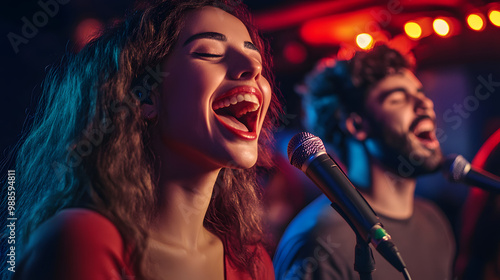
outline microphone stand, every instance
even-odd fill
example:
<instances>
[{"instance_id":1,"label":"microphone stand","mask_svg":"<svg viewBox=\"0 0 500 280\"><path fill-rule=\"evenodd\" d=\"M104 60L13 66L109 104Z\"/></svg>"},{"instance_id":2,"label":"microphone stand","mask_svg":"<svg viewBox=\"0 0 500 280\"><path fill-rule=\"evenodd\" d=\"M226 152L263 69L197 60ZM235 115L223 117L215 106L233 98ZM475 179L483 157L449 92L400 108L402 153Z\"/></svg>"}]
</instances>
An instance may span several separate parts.
<instances>
[{"instance_id":1,"label":"microphone stand","mask_svg":"<svg viewBox=\"0 0 500 280\"><path fill-rule=\"evenodd\" d=\"M372 251L367 241L363 239L349 219L338 205L333 201L330 206L337 211L344 219L350 226L356 234L355 259L354 264L354 270L357 271L360 277L360 280L372 280L372 276L371 274L375 269L375 263Z\"/></svg>"},{"instance_id":2,"label":"microphone stand","mask_svg":"<svg viewBox=\"0 0 500 280\"><path fill-rule=\"evenodd\" d=\"M334 201L329 205L339 213L355 232L356 236L357 243L355 247L355 258L354 269L358 272L360 276L360 280L371 280L372 278L371 274L375 269L375 263L371 248L369 246L369 242L365 241L358 232L353 225L348 217L336 203ZM397 253L398 259L397 263L401 267L395 266L395 268L403 274L405 280L411 280L411 277L400 256L398 251ZM378 246L384 245L383 249L390 250L397 250L393 243L383 243ZM388 259L389 263L395 264Z\"/></svg>"},{"instance_id":3,"label":"microphone stand","mask_svg":"<svg viewBox=\"0 0 500 280\"><path fill-rule=\"evenodd\" d=\"M375 269L375 263L372 251L368 243L356 233L355 259L354 264L354 270L357 271L360 277L360 280L372 280L372 276L371 274Z\"/></svg>"}]
</instances>

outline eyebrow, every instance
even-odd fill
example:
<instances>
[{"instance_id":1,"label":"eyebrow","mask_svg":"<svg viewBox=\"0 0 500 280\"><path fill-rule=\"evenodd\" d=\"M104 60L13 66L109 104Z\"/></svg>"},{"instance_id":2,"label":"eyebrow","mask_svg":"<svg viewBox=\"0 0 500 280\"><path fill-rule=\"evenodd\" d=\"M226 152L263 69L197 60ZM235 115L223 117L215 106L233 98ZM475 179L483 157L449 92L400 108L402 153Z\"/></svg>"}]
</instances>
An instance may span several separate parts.
<instances>
[{"instance_id":1,"label":"eyebrow","mask_svg":"<svg viewBox=\"0 0 500 280\"><path fill-rule=\"evenodd\" d=\"M244 43L244 47L249 49L254 50L260 53L260 51L252 42L246 41Z\"/></svg>"},{"instance_id":2,"label":"eyebrow","mask_svg":"<svg viewBox=\"0 0 500 280\"><path fill-rule=\"evenodd\" d=\"M216 32L201 32L203 33L198 33L191 36L183 43L183 47L187 45L195 40L202 39L210 39L219 41L223 42L227 42L227 37L223 34ZM245 41L244 43L244 47L248 49L254 50L260 53L259 49L251 42L249 41Z\"/></svg>"}]
</instances>

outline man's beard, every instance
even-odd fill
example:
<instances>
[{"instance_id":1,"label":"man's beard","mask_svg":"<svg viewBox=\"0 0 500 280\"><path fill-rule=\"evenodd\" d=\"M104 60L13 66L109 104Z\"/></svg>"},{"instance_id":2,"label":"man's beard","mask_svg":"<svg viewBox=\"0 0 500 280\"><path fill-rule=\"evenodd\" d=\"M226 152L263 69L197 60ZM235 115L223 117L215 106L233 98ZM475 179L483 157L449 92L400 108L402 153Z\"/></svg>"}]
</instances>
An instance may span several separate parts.
<instances>
[{"instance_id":1,"label":"man's beard","mask_svg":"<svg viewBox=\"0 0 500 280\"><path fill-rule=\"evenodd\" d=\"M424 154L420 151L423 147L417 147L421 144L414 138L410 138L410 131L404 134L398 133L390 129L374 120L370 120L372 131L370 136L366 141L366 147L370 156L376 159L395 174L401 177L415 178L421 175L429 174L437 171L440 167L443 157L440 147L433 150L428 150L430 154Z\"/></svg>"}]
</instances>

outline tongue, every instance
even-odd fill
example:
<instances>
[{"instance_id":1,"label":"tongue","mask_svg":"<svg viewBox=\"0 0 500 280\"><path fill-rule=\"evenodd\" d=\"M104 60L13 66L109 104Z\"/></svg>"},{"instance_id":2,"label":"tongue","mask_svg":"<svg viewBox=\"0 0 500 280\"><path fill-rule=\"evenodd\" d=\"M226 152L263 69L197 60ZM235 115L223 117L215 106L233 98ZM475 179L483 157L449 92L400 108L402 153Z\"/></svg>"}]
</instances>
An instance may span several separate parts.
<instances>
[{"instance_id":1,"label":"tongue","mask_svg":"<svg viewBox=\"0 0 500 280\"><path fill-rule=\"evenodd\" d=\"M229 126L235 128L235 129L247 132L249 131L247 127L242 123L239 121L234 117L230 115L218 115L218 118L223 122Z\"/></svg>"}]
</instances>

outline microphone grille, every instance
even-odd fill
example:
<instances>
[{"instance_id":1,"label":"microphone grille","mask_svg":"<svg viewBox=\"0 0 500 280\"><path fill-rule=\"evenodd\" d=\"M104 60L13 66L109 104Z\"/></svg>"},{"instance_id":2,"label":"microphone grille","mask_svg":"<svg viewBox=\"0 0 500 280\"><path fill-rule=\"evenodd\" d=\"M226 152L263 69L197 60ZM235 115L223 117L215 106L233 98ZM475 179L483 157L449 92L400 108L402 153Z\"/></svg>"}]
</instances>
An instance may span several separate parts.
<instances>
[{"instance_id":1,"label":"microphone grille","mask_svg":"<svg viewBox=\"0 0 500 280\"><path fill-rule=\"evenodd\" d=\"M442 170L445 176L449 181L454 182L461 182L470 169L470 164L463 156L459 155L449 155L445 160L443 165Z\"/></svg>"},{"instance_id":2,"label":"microphone grille","mask_svg":"<svg viewBox=\"0 0 500 280\"><path fill-rule=\"evenodd\" d=\"M288 145L287 152L290 163L294 166L300 169L309 157L319 152L327 152L322 141L319 137L307 132L300 132L291 138Z\"/></svg>"}]
</instances>

